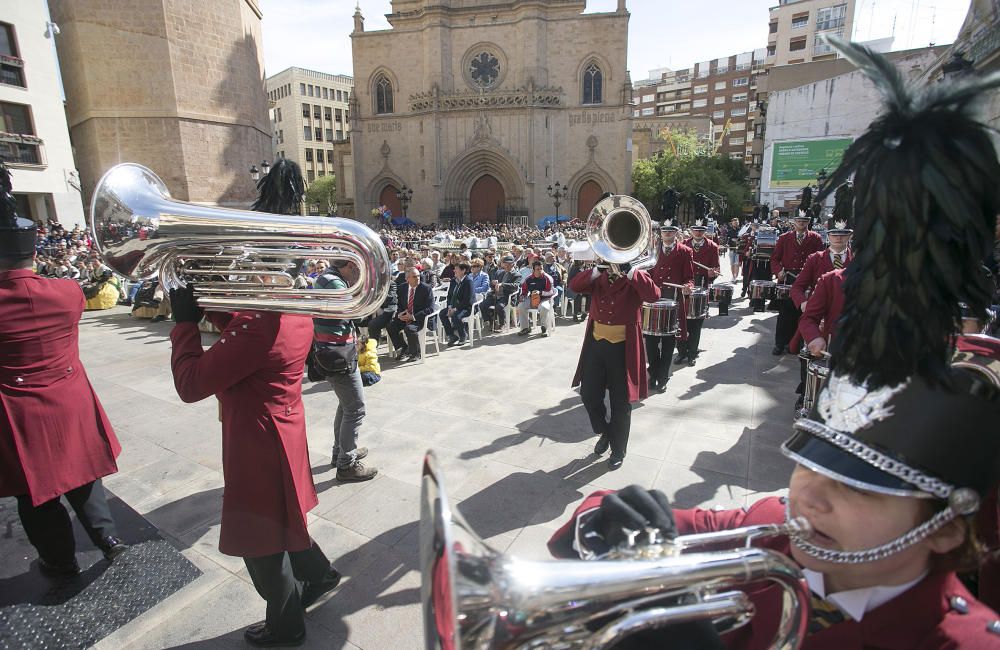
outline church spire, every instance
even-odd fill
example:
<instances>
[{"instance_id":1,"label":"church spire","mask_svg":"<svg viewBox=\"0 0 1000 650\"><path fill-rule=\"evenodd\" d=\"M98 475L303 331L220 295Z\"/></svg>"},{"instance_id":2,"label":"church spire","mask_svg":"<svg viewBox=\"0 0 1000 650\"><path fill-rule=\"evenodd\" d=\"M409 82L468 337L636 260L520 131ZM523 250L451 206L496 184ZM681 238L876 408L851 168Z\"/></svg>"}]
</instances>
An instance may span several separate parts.
<instances>
[{"instance_id":1,"label":"church spire","mask_svg":"<svg viewBox=\"0 0 1000 650\"><path fill-rule=\"evenodd\" d=\"M364 32L364 18L361 12L360 7L360 1L358 0L355 12L353 16L354 22L354 32Z\"/></svg>"}]
</instances>

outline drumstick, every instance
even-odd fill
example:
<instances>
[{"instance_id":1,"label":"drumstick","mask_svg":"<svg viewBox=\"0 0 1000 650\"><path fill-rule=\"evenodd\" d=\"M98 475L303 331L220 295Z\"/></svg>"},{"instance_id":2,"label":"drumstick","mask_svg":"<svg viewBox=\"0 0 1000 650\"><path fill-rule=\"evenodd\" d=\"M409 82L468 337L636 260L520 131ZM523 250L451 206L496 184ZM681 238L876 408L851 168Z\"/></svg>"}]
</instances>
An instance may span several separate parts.
<instances>
[{"instance_id":1,"label":"drumstick","mask_svg":"<svg viewBox=\"0 0 1000 650\"><path fill-rule=\"evenodd\" d=\"M660 283L664 286L667 286L679 289L683 289L686 288L686 285L682 285L666 282L662 282L664 283Z\"/></svg>"},{"instance_id":2,"label":"drumstick","mask_svg":"<svg viewBox=\"0 0 1000 650\"><path fill-rule=\"evenodd\" d=\"M709 267L696 261L693 261L694 264L699 266L707 270L712 271L718 272L720 270L718 269Z\"/></svg>"}]
</instances>

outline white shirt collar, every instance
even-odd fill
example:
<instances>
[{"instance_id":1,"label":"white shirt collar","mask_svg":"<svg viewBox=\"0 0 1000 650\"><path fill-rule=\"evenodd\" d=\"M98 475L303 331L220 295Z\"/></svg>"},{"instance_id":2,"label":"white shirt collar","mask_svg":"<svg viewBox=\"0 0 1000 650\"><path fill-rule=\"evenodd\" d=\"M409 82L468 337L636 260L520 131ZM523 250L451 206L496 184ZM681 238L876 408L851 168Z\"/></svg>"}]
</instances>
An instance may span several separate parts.
<instances>
[{"instance_id":1,"label":"white shirt collar","mask_svg":"<svg viewBox=\"0 0 1000 650\"><path fill-rule=\"evenodd\" d=\"M809 569L803 569L804 576L811 590L821 598L834 604L855 621L860 622L865 614L888 602L899 595L908 590L926 577L926 571L914 580L901 585L893 586L879 586L849 590L827 595L825 591L825 583L823 574Z\"/></svg>"}]
</instances>

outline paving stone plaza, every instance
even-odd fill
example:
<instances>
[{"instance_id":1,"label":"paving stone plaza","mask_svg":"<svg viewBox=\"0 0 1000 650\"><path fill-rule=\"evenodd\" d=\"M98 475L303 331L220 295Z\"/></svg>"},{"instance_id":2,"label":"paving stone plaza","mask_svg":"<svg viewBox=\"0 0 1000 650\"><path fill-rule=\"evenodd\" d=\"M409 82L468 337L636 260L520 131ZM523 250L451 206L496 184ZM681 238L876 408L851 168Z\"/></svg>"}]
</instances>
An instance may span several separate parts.
<instances>
[{"instance_id":1,"label":"paving stone plaza","mask_svg":"<svg viewBox=\"0 0 1000 650\"><path fill-rule=\"evenodd\" d=\"M774 313L751 314L746 300L734 303L729 316L713 316L706 322L698 366L675 369L666 393L651 396L634 408L628 455L622 468L609 473L606 460L592 455L594 439L577 392L570 388L585 326L561 318L553 336L524 338L502 333L477 340L473 348L449 349L421 364L397 364L383 357L383 380L366 390L367 412L359 443L371 449L369 460L380 469L376 480L358 484L338 484L329 465L336 398L327 384L304 384L310 452L320 505L311 512L310 532L346 577L333 598L308 616L308 648L418 649L422 643L417 562L420 474L425 449L437 451L448 492L470 524L494 547L523 558L547 559L546 540L587 493L636 483L663 490L677 507L737 507L785 488L792 466L777 449L789 432L798 366L795 356L772 357ZM96 648L244 648L243 628L263 619L264 603L256 593L241 559L220 554L217 549L222 494L221 439L216 400L184 405L176 395L170 371L170 324L133 320L127 308L85 314L80 327L80 356L123 445L118 474L104 480L108 490L142 515L203 574L98 643ZM206 334L202 341L209 346L216 337Z\"/></svg>"}]
</instances>

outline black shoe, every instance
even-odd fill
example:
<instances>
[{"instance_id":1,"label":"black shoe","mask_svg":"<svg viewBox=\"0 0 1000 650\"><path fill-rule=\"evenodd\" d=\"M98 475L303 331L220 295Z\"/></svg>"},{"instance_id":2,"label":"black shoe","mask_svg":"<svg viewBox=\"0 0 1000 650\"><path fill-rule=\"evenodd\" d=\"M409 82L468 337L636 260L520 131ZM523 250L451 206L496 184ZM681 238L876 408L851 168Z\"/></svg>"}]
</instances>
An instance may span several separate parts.
<instances>
[{"instance_id":1,"label":"black shoe","mask_svg":"<svg viewBox=\"0 0 1000 650\"><path fill-rule=\"evenodd\" d=\"M546 326L541 326L541 332L543 337L547 337L548 335Z\"/></svg>"},{"instance_id":2,"label":"black shoe","mask_svg":"<svg viewBox=\"0 0 1000 650\"><path fill-rule=\"evenodd\" d=\"M615 470L621 467L624 459L624 455L618 455L613 452L608 461L608 465L610 470Z\"/></svg>"},{"instance_id":3,"label":"black shoe","mask_svg":"<svg viewBox=\"0 0 1000 650\"><path fill-rule=\"evenodd\" d=\"M262 623L251 626L244 631L244 639L249 645L257 647L266 647L299 646L305 642L306 635L304 631L292 637L279 637L268 628L266 624Z\"/></svg>"},{"instance_id":4,"label":"black shoe","mask_svg":"<svg viewBox=\"0 0 1000 650\"><path fill-rule=\"evenodd\" d=\"M776 356L780 356L784 354L784 348L781 346L776 345L772 350L772 355Z\"/></svg>"},{"instance_id":5,"label":"black shoe","mask_svg":"<svg viewBox=\"0 0 1000 650\"><path fill-rule=\"evenodd\" d=\"M109 536L104 538L98 546L103 553L105 558L109 561L114 561L114 559L122 553L127 550L128 546L119 538L114 536Z\"/></svg>"},{"instance_id":6,"label":"black shoe","mask_svg":"<svg viewBox=\"0 0 1000 650\"><path fill-rule=\"evenodd\" d=\"M601 435L599 439L594 448L594 453L599 456L607 452L610 446L610 438L606 435Z\"/></svg>"},{"instance_id":7,"label":"black shoe","mask_svg":"<svg viewBox=\"0 0 1000 650\"><path fill-rule=\"evenodd\" d=\"M686 363L688 358L686 354L680 353L674 357L673 363L678 365Z\"/></svg>"},{"instance_id":8,"label":"black shoe","mask_svg":"<svg viewBox=\"0 0 1000 650\"><path fill-rule=\"evenodd\" d=\"M697 355L693 356L692 356L687 359L687 366L689 367L693 367L696 365Z\"/></svg>"},{"instance_id":9,"label":"black shoe","mask_svg":"<svg viewBox=\"0 0 1000 650\"><path fill-rule=\"evenodd\" d=\"M151 320L152 323L158 323L166 320L166 316L160 315L155 315Z\"/></svg>"},{"instance_id":10,"label":"black shoe","mask_svg":"<svg viewBox=\"0 0 1000 650\"><path fill-rule=\"evenodd\" d=\"M419 360L421 355L417 354L409 354L405 360L405 362L414 362Z\"/></svg>"},{"instance_id":11,"label":"black shoe","mask_svg":"<svg viewBox=\"0 0 1000 650\"><path fill-rule=\"evenodd\" d=\"M330 592L338 586L342 577L340 573L331 565L327 573L320 582L311 582L307 581L303 583L300 599L301 607L304 610L317 603L322 597Z\"/></svg>"},{"instance_id":12,"label":"black shoe","mask_svg":"<svg viewBox=\"0 0 1000 650\"><path fill-rule=\"evenodd\" d=\"M457 345L462 346L468 343L468 338L466 337L462 337L458 339Z\"/></svg>"},{"instance_id":13,"label":"black shoe","mask_svg":"<svg viewBox=\"0 0 1000 650\"><path fill-rule=\"evenodd\" d=\"M522 329L516 334L519 336L526 336L530 334L532 329L528 328L524 328L526 329Z\"/></svg>"},{"instance_id":14,"label":"black shoe","mask_svg":"<svg viewBox=\"0 0 1000 650\"><path fill-rule=\"evenodd\" d=\"M650 390L657 390L658 388L658 381L654 379L650 378L652 379L649 379L648 384Z\"/></svg>"},{"instance_id":15,"label":"black shoe","mask_svg":"<svg viewBox=\"0 0 1000 650\"><path fill-rule=\"evenodd\" d=\"M407 347L406 346L397 349L394 355L394 359L397 361L401 360L407 353Z\"/></svg>"},{"instance_id":16,"label":"black shoe","mask_svg":"<svg viewBox=\"0 0 1000 650\"><path fill-rule=\"evenodd\" d=\"M452 347L459 343L459 339L456 337L449 337L447 344L448 347Z\"/></svg>"},{"instance_id":17,"label":"black shoe","mask_svg":"<svg viewBox=\"0 0 1000 650\"><path fill-rule=\"evenodd\" d=\"M52 577L63 578L73 577L79 574L81 570L75 558L74 558L70 564L58 564L47 561L43 558L38 559L39 568L42 573Z\"/></svg>"},{"instance_id":18,"label":"black shoe","mask_svg":"<svg viewBox=\"0 0 1000 650\"><path fill-rule=\"evenodd\" d=\"M668 380L664 380L657 382L655 389L658 393L664 393L666 390Z\"/></svg>"}]
</instances>

